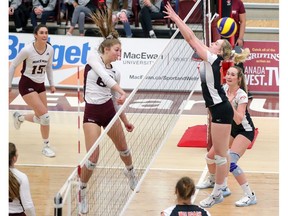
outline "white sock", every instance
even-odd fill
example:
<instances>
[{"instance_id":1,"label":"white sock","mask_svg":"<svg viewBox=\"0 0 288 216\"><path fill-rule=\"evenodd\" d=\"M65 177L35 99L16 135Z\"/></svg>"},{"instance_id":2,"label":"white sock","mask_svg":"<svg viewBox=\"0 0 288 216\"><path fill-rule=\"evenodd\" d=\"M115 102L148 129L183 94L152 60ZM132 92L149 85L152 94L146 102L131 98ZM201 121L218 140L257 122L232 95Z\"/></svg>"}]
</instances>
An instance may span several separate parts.
<instances>
[{"instance_id":1,"label":"white sock","mask_svg":"<svg viewBox=\"0 0 288 216\"><path fill-rule=\"evenodd\" d=\"M225 177L223 184L222 183L222 187L224 190L227 186L227 181L228 177Z\"/></svg>"},{"instance_id":2,"label":"white sock","mask_svg":"<svg viewBox=\"0 0 288 216\"><path fill-rule=\"evenodd\" d=\"M16 32L20 32L24 30L21 28L16 28Z\"/></svg>"},{"instance_id":3,"label":"white sock","mask_svg":"<svg viewBox=\"0 0 288 216\"><path fill-rule=\"evenodd\" d=\"M219 195L222 191L221 189L223 184L220 185L215 183L212 193L211 193L214 197Z\"/></svg>"},{"instance_id":4,"label":"white sock","mask_svg":"<svg viewBox=\"0 0 288 216\"><path fill-rule=\"evenodd\" d=\"M87 185L88 184L81 181L80 182L80 188L81 190L86 189Z\"/></svg>"},{"instance_id":5,"label":"white sock","mask_svg":"<svg viewBox=\"0 0 288 216\"><path fill-rule=\"evenodd\" d=\"M252 196L252 192L248 183L247 181L246 183L245 183L242 185L241 186L242 190L243 188L244 193L248 195L248 196Z\"/></svg>"},{"instance_id":6,"label":"white sock","mask_svg":"<svg viewBox=\"0 0 288 216\"><path fill-rule=\"evenodd\" d=\"M20 115L18 118L19 121L24 122L25 118L25 116L24 115Z\"/></svg>"},{"instance_id":7,"label":"white sock","mask_svg":"<svg viewBox=\"0 0 288 216\"><path fill-rule=\"evenodd\" d=\"M49 145L49 139L43 139L43 142L45 146L48 145Z\"/></svg>"},{"instance_id":8,"label":"white sock","mask_svg":"<svg viewBox=\"0 0 288 216\"><path fill-rule=\"evenodd\" d=\"M129 171L131 171L133 169L133 165L132 164L127 166L126 165L126 169Z\"/></svg>"},{"instance_id":9,"label":"white sock","mask_svg":"<svg viewBox=\"0 0 288 216\"><path fill-rule=\"evenodd\" d=\"M156 35L155 34L154 30L150 30L149 33L150 37L152 35Z\"/></svg>"}]
</instances>

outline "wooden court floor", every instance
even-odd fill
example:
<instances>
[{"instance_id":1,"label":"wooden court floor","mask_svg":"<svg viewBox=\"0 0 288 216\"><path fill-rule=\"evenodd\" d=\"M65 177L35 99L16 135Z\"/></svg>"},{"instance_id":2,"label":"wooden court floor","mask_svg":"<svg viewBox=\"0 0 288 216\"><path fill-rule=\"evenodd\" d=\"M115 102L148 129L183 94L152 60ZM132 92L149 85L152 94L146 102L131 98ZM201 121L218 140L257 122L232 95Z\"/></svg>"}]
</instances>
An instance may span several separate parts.
<instances>
[{"instance_id":1,"label":"wooden court floor","mask_svg":"<svg viewBox=\"0 0 288 216\"><path fill-rule=\"evenodd\" d=\"M50 112L51 120L51 139L52 145L56 152L56 158L47 158L41 155L41 140L38 126L30 123L24 123L19 130L15 130L13 126L12 116L13 110L9 111L9 140L17 144L19 153L18 168L23 171L28 175L31 186L32 197L36 207L37 215L46 216L52 216L54 205L53 201L54 197L74 168L83 157L85 153L84 146L83 132L78 133L75 123L77 120L77 113L73 112ZM124 215L126 216L143 215L148 216L159 215L161 210L174 204L175 200L174 187L177 180L181 177L185 175L192 177L196 183L206 175L206 171L204 156L207 150L203 148L178 148L177 144L186 129L191 126L206 123L206 115L182 115L178 121L168 140L162 148L152 165L151 169L143 181L140 188L140 192L134 196ZM279 214L279 141L278 133L279 127L279 117L253 117L254 123L259 129L259 134L257 140L252 149L247 151L243 158L240 159L239 164L246 173L250 184L257 196L258 204L253 206L242 208L238 208L234 206L234 202L241 198L242 194L241 189L237 184L232 175L229 176L228 184L232 191L232 195L225 199L223 203L216 205L209 209L213 216L232 215L267 216ZM211 189L197 191L193 198L196 205L209 194ZM79 138L82 145L80 155L77 151L77 141Z\"/></svg>"}]
</instances>

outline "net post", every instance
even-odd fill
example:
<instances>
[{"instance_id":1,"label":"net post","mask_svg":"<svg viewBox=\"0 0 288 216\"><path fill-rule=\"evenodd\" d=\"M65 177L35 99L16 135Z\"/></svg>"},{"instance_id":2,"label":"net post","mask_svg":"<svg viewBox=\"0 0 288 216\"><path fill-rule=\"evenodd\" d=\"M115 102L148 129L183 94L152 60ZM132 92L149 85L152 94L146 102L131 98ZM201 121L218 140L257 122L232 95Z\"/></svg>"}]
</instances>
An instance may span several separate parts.
<instances>
[{"instance_id":1,"label":"net post","mask_svg":"<svg viewBox=\"0 0 288 216\"><path fill-rule=\"evenodd\" d=\"M55 197L54 198L54 205L55 203L54 208L54 216L62 216L62 207L63 207L62 203L63 199L60 193L57 193Z\"/></svg>"}]
</instances>

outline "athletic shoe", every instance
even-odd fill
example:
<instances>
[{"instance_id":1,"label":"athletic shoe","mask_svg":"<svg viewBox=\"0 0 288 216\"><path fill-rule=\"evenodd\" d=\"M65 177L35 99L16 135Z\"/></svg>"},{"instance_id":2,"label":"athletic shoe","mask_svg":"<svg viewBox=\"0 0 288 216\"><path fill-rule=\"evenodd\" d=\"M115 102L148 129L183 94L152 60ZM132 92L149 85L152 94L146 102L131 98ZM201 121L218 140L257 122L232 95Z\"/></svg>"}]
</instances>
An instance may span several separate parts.
<instances>
[{"instance_id":1,"label":"athletic shoe","mask_svg":"<svg viewBox=\"0 0 288 216\"><path fill-rule=\"evenodd\" d=\"M196 185L196 188L199 189L213 188L215 184L215 180L212 178L213 177L209 175L207 179L204 181Z\"/></svg>"},{"instance_id":2,"label":"athletic shoe","mask_svg":"<svg viewBox=\"0 0 288 216\"><path fill-rule=\"evenodd\" d=\"M252 196L247 195L241 198L239 201L235 202L235 205L238 207L244 207L252 205L257 204L257 201L256 196L254 192L252 192Z\"/></svg>"},{"instance_id":3,"label":"athletic shoe","mask_svg":"<svg viewBox=\"0 0 288 216\"><path fill-rule=\"evenodd\" d=\"M200 202L200 206L204 208L209 208L216 204L221 203L224 199L223 195L222 194L221 192L218 196L213 196L212 194L208 197L205 199L201 201Z\"/></svg>"},{"instance_id":4,"label":"athletic shoe","mask_svg":"<svg viewBox=\"0 0 288 216\"><path fill-rule=\"evenodd\" d=\"M13 115L14 121L14 126L17 130L21 128L20 127L23 122L24 121L20 121L19 118L21 115L20 113L16 111L16 113L15 111Z\"/></svg>"},{"instance_id":5,"label":"athletic shoe","mask_svg":"<svg viewBox=\"0 0 288 216\"><path fill-rule=\"evenodd\" d=\"M79 189L78 194L79 197L78 202L79 213L83 214L87 214L89 211L87 198L86 193L86 189Z\"/></svg>"},{"instance_id":6,"label":"athletic shoe","mask_svg":"<svg viewBox=\"0 0 288 216\"><path fill-rule=\"evenodd\" d=\"M42 154L46 156L47 157L55 157L55 152L49 147L51 146L45 145L42 150Z\"/></svg>"},{"instance_id":7,"label":"athletic shoe","mask_svg":"<svg viewBox=\"0 0 288 216\"><path fill-rule=\"evenodd\" d=\"M124 169L124 173L126 177L127 177L129 181L129 185L131 189L132 190L134 191L138 183L134 169L130 170ZM135 191L138 192L140 191Z\"/></svg>"},{"instance_id":8,"label":"athletic shoe","mask_svg":"<svg viewBox=\"0 0 288 216\"><path fill-rule=\"evenodd\" d=\"M231 195L231 192L229 188L227 187L223 188L222 189L222 193L223 197L227 197Z\"/></svg>"}]
</instances>

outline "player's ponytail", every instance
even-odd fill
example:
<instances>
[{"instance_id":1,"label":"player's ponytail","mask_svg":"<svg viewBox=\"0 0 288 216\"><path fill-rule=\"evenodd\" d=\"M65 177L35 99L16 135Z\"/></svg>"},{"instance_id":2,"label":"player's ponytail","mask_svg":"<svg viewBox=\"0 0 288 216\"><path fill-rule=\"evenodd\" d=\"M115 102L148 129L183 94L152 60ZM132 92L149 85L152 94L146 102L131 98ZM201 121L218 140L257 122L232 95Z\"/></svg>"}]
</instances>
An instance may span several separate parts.
<instances>
[{"instance_id":1,"label":"player's ponytail","mask_svg":"<svg viewBox=\"0 0 288 216\"><path fill-rule=\"evenodd\" d=\"M119 39L118 40L119 36L118 32L114 29L114 25L112 19L112 12L110 9L104 8L105 9L100 9L91 15L91 18L98 27L100 33L104 38L103 42L100 45L98 49L98 50L102 55L104 52L104 48L106 47L110 47L116 44L121 44L120 40Z\"/></svg>"}]
</instances>

